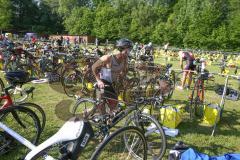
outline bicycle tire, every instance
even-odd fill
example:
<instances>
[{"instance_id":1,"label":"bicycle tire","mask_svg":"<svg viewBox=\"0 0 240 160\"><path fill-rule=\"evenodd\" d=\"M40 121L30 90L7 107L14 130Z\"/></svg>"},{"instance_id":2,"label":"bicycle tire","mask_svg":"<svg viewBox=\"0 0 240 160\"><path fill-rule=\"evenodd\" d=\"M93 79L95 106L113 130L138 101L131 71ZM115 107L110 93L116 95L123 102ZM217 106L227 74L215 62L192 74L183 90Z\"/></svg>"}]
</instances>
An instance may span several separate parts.
<instances>
[{"instance_id":1,"label":"bicycle tire","mask_svg":"<svg viewBox=\"0 0 240 160\"><path fill-rule=\"evenodd\" d=\"M32 143L35 145L38 143L40 136L41 132L41 128L40 121L35 113L30 109L26 107L20 106L15 106L4 109L3 108L0 112L0 120L2 123L6 125L13 130L17 130L18 134L19 134L30 141ZM6 146L7 148L14 148L18 145L14 144L16 140L12 137L10 135L6 134L7 135L11 138L11 143L10 141L9 146ZM20 117L23 113L27 113L25 114L29 116L27 117ZM0 130L3 133L7 133L1 129ZM30 129L31 125L34 125L32 129L31 128ZM31 119L33 123L31 124L30 123ZM12 118L9 116L12 116L13 119L9 119ZM19 121L22 119L23 119L23 121ZM11 147L10 147L11 145L15 145ZM30 122L29 120L30 118Z\"/></svg>"},{"instance_id":2,"label":"bicycle tire","mask_svg":"<svg viewBox=\"0 0 240 160\"><path fill-rule=\"evenodd\" d=\"M92 155L90 159L92 160L101 159L99 156L104 153L105 154L104 150L109 152L111 150L107 149L107 145L117 139L117 136L120 136L120 138L122 133L124 137L125 136L128 134L125 132L131 132L139 136L139 137L138 141L132 141L135 143L137 142L143 146L142 150L140 151L142 155L142 159L146 160L147 158L147 143L143 133L142 132L138 127L132 126L128 126L119 129L114 132L103 141L97 148ZM115 160L116 159L122 159L127 160L125 159L129 157L129 153L127 155L127 157L122 157L125 155L121 155L120 157L118 150L117 153L115 150L115 154L107 154L107 159L109 159L111 158ZM115 143L114 145L110 145L111 149L121 149L121 146L117 146ZM124 142L123 145L126 149L126 142L120 140L120 142ZM127 148L127 152L133 152L137 152L135 151L131 151L134 149L129 150L129 148ZM103 157L103 159L106 159L106 157ZM117 142L118 141L114 142L117 143ZM116 158L115 156L116 154ZM135 157L134 158L135 160Z\"/></svg>"},{"instance_id":3,"label":"bicycle tire","mask_svg":"<svg viewBox=\"0 0 240 160\"><path fill-rule=\"evenodd\" d=\"M46 115L42 107L34 103L28 102L24 102L17 105L23 106L29 108L34 111L34 112L38 117L40 121L41 127L41 131L43 131L45 127L46 121Z\"/></svg>"},{"instance_id":4,"label":"bicycle tire","mask_svg":"<svg viewBox=\"0 0 240 160\"><path fill-rule=\"evenodd\" d=\"M78 100L77 101L73 107L72 112L74 115L79 114L81 115L79 116L83 116L87 115L88 116L83 118L89 119L87 118L90 116L90 112L94 112L96 108L96 101L90 98L82 98Z\"/></svg>"},{"instance_id":5,"label":"bicycle tire","mask_svg":"<svg viewBox=\"0 0 240 160\"><path fill-rule=\"evenodd\" d=\"M175 80L165 77L157 77L156 79L155 77L154 84L156 86L160 85L161 80L162 81L165 81L165 84L166 82L169 88L165 88L169 90L167 91L163 90L160 88L155 91L154 90L153 96L155 97L160 96L165 100L167 100L171 98L175 89Z\"/></svg>"},{"instance_id":6,"label":"bicycle tire","mask_svg":"<svg viewBox=\"0 0 240 160\"><path fill-rule=\"evenodd\" d=\"M65 94L70 97L74 97L75 96L77 92L84 92L82 91L86 88L85 85L84 81L81 75L78 75L77 74L75 70L76 69L65 69L62 74L62 79L61 81ZM79 74L81 72L77 73Z\"/></svg>"},{"instance_id":7,"label":"bicycle tire","mask_svg":"<svg viewBox=\"0 0 240 160\"><path fill-rule=\"evenodd\" d=\"M182 71L178 73L175 72L175 81L174 79L175 83L175 87L183 85L182 84L183 71Z\"/></svg>"},{"instance_id":8,"label":"bicycle tire","mask_svg":"<svg viewBox=\"0 0 240 160\"><path fill-rule=\"evenodd\" d=\"M204 95L204 85L202 84L198 84L201 83L205 83L202 81L198 81L200 82L196 82L197 87L195 99L194 97L194 114L197 116L202 117L203 115L203 111Z\"/></svg>"},{"instance_id":9,"label":"bicycle tire","mask_svg":"<svg viewBox=\"0 0 240 160\"><path fill-rule=\"evenodd\" d=\"M4 92L5 85L4 84L1 78L0 79L0 91L1 93ZM0 99L0 102L2 102L2 99Z\"/></svg>"},{"instance_id":10,"label":"bicycle tire","mask_svg":"<svg viewBox=\"0 0 240 160\"><path fill-rule=\"evenodd\" d=\"M4 90L5 86L1 78L0 79L0 92L3 92Z\"/></svg>"},{"instance_id":11,"label":"bicycle tire","mask_svg":"<svg viewBox=\"0 0 240 160\"><path fill-rule=\"evenodd\" d=\"M144 135L147 141L148 145L148 149L149 153L153 154L151 159L158 160L162 159L166 151L166 137L162 127L161 126L157 120L153 117L149 115L141 113L140 115L138 114L134 114L128 117L125 122L125 126L127 126L131 125L136 126L140 128L144 131ZM149 139L153 140L156 136L156 133L159 137L161 142L160 143L152 142L148 142L148 138ZM156 143L153 148L160 148L154 153L152 149L151 151L150 148L152 147L151 144L153 144ZM148 135L152 132L153 133L152 136ZM150 136L152 137L150 139ZM158 154L155 153L158 152Z\"/></svg>"},{"instance_id":12,"label":"bicycle tire","mask_svg":"<svg viewBox=\"0 0 240 160\"><path fill-rule=\"evenodd\" d=\"M11 96L14 101L14 103L18 103L17 104L25 101L28 97L28 95L24 89L21 91L17 90L17 93L15 93L16 89L16 86L14 89L10 89L9 92Z\"/></svg>"}]
</instances>

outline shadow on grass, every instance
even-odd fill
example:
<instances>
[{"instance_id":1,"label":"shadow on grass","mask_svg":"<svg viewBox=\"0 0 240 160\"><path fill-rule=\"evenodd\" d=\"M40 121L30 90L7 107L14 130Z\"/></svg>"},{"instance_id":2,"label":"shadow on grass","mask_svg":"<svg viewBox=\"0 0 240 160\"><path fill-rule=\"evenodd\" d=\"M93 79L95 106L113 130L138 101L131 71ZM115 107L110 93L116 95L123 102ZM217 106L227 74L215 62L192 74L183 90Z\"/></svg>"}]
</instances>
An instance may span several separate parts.
<instances>
[{"instance_id":1,"label":"shadow on grass","mask_svg":"<svg viewBox=\"0 0 240 160\"><path fill-rule=\"evenodd\" d=\"M240 124L240 111L235 110L231 111L225 111L224 109L223 114L223 115L219 123L218 123L216 128L215 135L232 136L239 136L240 134L240 129L235 127ZM201 120L197 120L191 121L190 120L185 123L183 123L179 126L179 130L180 128L182 134L193 133L208 135L210 136L212 132L213 128L214 127L205 126L200 123L202 122Z\"/></svg>"},{"instance_id":2,"label":"shadow on grass","mask_svg":"<svg viewBox=\"0 0 240 160\"><path fill-rule=\"evenodd\" d=\"M232 147L227 147L227 145L223 144L219 144L218 140L215 141L215 137L211 137L211 132L212 134L213 127L205 126L201 124L201 119L190 121L190 119L187 119L187 121L183 121L179 127L178 128L180 132L180 135L176 137L172 138L171 137L167 137L167 148L170 149L179 141L184 141L186 144L200 152L207 153L205 154L217 155L224 154L224 152L236 152L236 148ZM231 110L223 110L222 117L216 128L215 133L216 138L223 137L223 142L226 137L238 137L240 134L239 125L240 127L240 111L235 109ZM171 104L188 104L188 101L170 100ZM201 141L208 141L212 138L212 142L205 146L202 146L202 142L197 143L198 139ZM189 141L190 136L191 137L196 137L196 135L200 138L194 139ZM167 150L166 155L169 154Z\"/></svg>"},{"instance_id":3,"label":"shadow on grass","mask_svg":"<svg viewBox=\"0 0 240 160\"><path fill-rule=\"evenodd\" d=\"M189 103L189 101L187 100L183 100L169 99L171 100L167 100L167 101L163 103L166 104L173 104L171 105L183 104L188 105Z\"/></svg>"}]
</instances>

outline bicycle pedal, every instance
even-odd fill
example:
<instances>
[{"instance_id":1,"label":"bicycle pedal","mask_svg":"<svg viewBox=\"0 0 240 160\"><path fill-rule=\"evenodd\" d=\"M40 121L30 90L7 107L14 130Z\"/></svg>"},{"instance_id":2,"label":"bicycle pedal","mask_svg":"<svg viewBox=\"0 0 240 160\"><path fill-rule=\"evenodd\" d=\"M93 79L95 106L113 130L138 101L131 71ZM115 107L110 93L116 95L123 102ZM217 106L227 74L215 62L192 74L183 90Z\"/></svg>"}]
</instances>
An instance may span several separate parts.
<instances>
[{"instance_id":1,"label":"bicycle pedal","mask_svg":"<svg viewBox=\"0 0 240 160\"><path fill-rule=\"evenodd\" d=\"M30 88L26 90L27 95L28 94L33 93L33 92L35 89L35 87L30 87Z\"/></svg>"}]
</instances>

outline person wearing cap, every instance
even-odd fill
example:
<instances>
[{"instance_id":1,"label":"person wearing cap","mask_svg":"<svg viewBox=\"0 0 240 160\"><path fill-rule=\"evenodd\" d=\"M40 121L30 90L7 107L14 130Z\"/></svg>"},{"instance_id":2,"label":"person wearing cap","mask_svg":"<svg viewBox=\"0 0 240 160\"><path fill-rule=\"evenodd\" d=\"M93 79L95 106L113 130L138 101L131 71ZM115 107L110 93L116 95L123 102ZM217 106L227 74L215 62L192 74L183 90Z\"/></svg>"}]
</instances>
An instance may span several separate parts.
<instances>
[{"instance_id":1,"label":"person wearing cap","mask_svg":"<svg viewBox=\"0 0 240 160\"><path fill-rule=\"evenodd\" d=\"M103 96L108 98L109 103L110 112L114 112L116 108L118 96L114 89L112 84L117 81L119 77L123 77L126 76L128 64L128 56L133 46L133 42L129 40L125 38L121 39L116 42L116 46L117 50L115 54L105 55L99 58L92 66L93 75L95 76L97 83L98 88L103 89L104 93L103 92ZM101 111L103 115L106 109L102 107L100 109L100 113Z\"/></svg>"}]
</instances>

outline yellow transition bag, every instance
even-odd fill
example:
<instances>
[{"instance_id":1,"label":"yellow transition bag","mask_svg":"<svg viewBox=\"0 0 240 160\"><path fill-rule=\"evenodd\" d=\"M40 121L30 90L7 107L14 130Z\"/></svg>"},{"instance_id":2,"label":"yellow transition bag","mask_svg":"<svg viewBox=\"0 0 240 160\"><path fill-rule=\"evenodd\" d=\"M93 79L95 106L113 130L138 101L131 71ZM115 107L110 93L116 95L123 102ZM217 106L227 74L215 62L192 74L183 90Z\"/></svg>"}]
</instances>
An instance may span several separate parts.
<instances>
[{"instance_id":1,"label":"yellow transition bag","mask_svg":"<svg viewBox=\"0 0 240 160\"><path fill-rule=\"evenodd\" d=\"M210 126L212 126L216 123L214 122L218 123L220 119L220 116L219 115L221 111L221 107L220 109L219 105L215 104L207 104L209 105L204 105L204 109L203 124Z\"/></svg>"},{"instance_id":2,"label":"yellow transition bag","mask_svg":"<svg viewBox=\"0 0 240 160\"><path fill-rule=\"evenodd\" d=\"M3 70L3 62L0 62L0 70Z\"/></svg>"},{"instance_id":3,"label":"yellow transition bag","mask_svg":"<svg viewBox=\"0 0 240 160\"><path fill-rule=\"evenodd\" d=\"M169 128L175 128L179 125L182 120L182 114L183 112L181 107L179 106L181 105L178 105L174 106L163 106L160 110L160 121L163 125L164 126L168 127Z\"/></svg>"}]
</instances>

